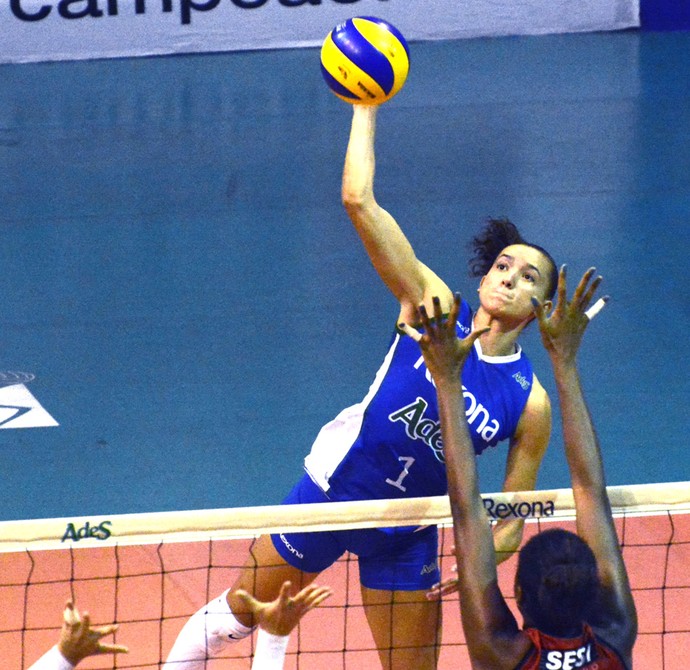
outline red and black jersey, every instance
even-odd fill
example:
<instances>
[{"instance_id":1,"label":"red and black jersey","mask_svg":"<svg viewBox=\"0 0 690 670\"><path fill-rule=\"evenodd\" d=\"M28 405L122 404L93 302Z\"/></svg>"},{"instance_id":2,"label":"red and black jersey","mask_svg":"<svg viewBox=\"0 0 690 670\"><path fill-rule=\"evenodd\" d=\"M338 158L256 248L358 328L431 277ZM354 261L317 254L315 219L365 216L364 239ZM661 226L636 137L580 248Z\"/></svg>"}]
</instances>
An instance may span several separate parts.
<instances>
[{"instance_id":1,"label":"red and black jersey","mask_svg":"<svg viewBox=\"0 0 690 670\"><path fill-rule=\"evenodd\" d=\"M524 630L532 642L533 646L521 663L517 666L516 670L628 670L627 666L616 651L604 642L596 637L589 627L585 626L581 636L573 638L558 638L550 636L534 628L528 628Z\"/></svg>"}]
</instances>

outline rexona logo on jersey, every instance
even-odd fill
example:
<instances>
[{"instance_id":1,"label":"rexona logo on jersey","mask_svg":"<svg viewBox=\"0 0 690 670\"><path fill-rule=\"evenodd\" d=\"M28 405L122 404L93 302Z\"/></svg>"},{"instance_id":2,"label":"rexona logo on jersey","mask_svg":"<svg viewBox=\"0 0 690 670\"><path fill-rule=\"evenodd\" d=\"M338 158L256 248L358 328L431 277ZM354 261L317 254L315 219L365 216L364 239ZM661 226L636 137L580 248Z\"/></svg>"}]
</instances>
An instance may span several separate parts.
<instances>
[{"instance_id":1,"label":"rexona logo on jersey","mask_svg":"<svg viewBox=\"0 0 690 670\"><path fill-rule=\"evenodd\" d=\"M428 405L427 401L418 396L416 401L397 410L389 415L389 420L393 422L402 421L405 425L406 432L409 437L416 440L421 440L434 451L435 456L440 462L444 461L440 422L425 416ZM463 385L463 395L466 401L466 415L469 426L484 440L488 442L495 436L501 426L496 420L491 418L488 412Z\"/></svg>"},{"instance_id":2,"label":"rexona logo on jersey","mask_svg":"<svg viewBox=\"0 0 690 670\"><path fill-rule=\"evenodd\" d=\"M92 525L88 521L78 529L74 523L68 523L64 534L61 541L63 542L70 540L77 542L81 540L90 538L100 540L106 540L111 536L112 532L110 528L112 522L107 520L98 524Z\"/></svg>"},{"instance_id":3,"label":"rexona logo on jersey","mask_svg":"<svg viewBox=\"0 0 690 670\"><path fill-rule=\"evenodd\" d=\"M280 534L279 536L281 540L288 550L298 558L303 560L304 554L296 549L287 539L284 534Z\"/></svg>"},{"instance_id":4,"label":"rexona logo on jersey","mask_svg":"<svg viewBox=\"0 0 690 670\"><path fill-rule=\"evenodd\" d=\"M560 651L552 650L543 655L540 665L540 670L573 670L583 667L594 661L592 644L590 643L576 650Z\"/></svg>"}]
</instances>

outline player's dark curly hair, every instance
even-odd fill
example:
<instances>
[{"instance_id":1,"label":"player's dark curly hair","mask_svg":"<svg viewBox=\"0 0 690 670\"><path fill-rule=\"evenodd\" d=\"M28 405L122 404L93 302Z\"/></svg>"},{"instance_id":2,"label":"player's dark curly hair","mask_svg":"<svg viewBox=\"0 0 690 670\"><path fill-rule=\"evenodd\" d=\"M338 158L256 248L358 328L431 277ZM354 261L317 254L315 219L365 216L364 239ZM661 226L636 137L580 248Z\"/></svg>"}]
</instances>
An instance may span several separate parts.
<instances>
[{"instance_id":1,"label":"player's dark curly hair","mask_svg":"<svg viewBox=\"0 0 690 670\"><path fill-rule=\"evenodd\" d=\"M545 256L550 264L547 288L547 299L553 298L557 287L558 277L558 268L551 254L542 247L527 241L523 238L514 224L508 218L488 218L481 232L469 243L474 254L469 263L470 275L476 277L482 277L488 273L499 254L505 247L515 244L521 244L534 248Z\"/></svg>"},{"instance_id":2,"label":"player's dark curly hair","mask_svg":"<svg viewBox=\"0 0 690 670\"><path fill-rule=\"evenodd\" d=\"M524 616L542 632L558 637L566 637L579 634L583 623L591 621L596 610L596 602L599 591L599 581L596 560L590 546L576 534L562 529L553 529L539 533L530 539L520 551L516 579L522 591L520 607Z\"/></svg>"}]
</instances>

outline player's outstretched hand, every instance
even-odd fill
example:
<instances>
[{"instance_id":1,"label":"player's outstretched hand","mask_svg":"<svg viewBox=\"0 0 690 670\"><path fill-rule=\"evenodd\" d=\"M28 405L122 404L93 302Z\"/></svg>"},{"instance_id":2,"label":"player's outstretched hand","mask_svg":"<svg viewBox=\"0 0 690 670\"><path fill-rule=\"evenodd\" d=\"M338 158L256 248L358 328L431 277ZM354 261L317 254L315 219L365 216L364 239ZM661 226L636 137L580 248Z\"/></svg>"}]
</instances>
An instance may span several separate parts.
<instances>
[{"instance_id":1,"label":"player's outstretched hand","mask_svg":"<svg viewBox=\"0 0 690 670\"><path fill-rule=\"evenodd\" d=\"M287 580L282 586L279 594L276 599L268 603L261 602L244 590L237 590L236 595L241 598L249 610L256 618L261 628L274 635L285 636L289 634L305 614L319 605L333 594L329 587L320 587L315 584L311 584L300 591L294 596L289 595L291 583Z\"/></svg>"},{"instance_id":2,"label":"player's outstretched hand","mask_svg":"<svg viewBox=\"0 0 690 670\"><path fill-rule=\"evenodd\" d=\"M80 613L72 601L68 599L63 614L64 620L58 647L65 659L75 666L85 658L89 656L112 653L128 653L128 648L122 645L103 643L102 638L111 634L119 627L115 624L98 627L91 627L90 618L87 612Z\"/></svg>"},{"instance_id":3,"label":"player's outstretched hand","mask_svg":"<svg viewBox=\"0 0 690 670\"><path fill-rule=\"evenodd\" d=\"M459 581L456 577L451 577L433 585L429 591L427 591L426 596L427 600L434 601L442 599L445 596L455 593L459 590Z\"/></svg>"},{"instance_id":4,"label":"player's outstretched hand","mask_svg":"<svg viewBox=\"0 0 690 670\"><path fill-rule=\"evenodd\" d=\"M608 300L606 296L589 308L597 289L602 280L601 275L594 278L595 268L589 268L584 274L574 292L571 301L567 299L566 268L564 264L559 273L556 305L550 313L544 304L532 298L543 344L554 362L569 364L574 362L585 330L591 319Z\"/></svg>"},{"instance_id":5,"label":"player's outstretched hand","mask_svg":"<svg viewBox=\"0 0 690 670\"><path fill-rule=\"evenodd\" d=\"M446 319L442 313L439 297L433 297L434 316L432 321L423 304L416 310L424 333L407 324L399 324L401 329L418 343L423 354L426 366L432 377L437 383L445 378L458 380L463 365L476 339L490 329L486 328L474 331L466 337L461 339L456 336L456 325L460 304L460 295L456 293L450 313Z\"/></svg>"}]
</instances>

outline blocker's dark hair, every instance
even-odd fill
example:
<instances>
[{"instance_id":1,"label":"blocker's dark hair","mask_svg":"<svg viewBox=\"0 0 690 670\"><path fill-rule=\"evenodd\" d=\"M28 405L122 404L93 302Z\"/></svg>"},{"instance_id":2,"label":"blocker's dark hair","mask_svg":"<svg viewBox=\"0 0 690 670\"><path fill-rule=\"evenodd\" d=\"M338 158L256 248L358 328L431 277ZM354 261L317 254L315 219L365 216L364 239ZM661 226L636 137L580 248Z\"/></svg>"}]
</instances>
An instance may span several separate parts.
<instances>
[{"instance_id":1,"label":"blocker's dark hair","mask_svg":"<svg viewBox=\"0 0 690 670\"><path fill-rule=\"evenodd\" d=\"M540 252L548 259L550 267L547 288L547 299L553 298L557 287L558 279L558 268L551 254L542 247L525 240L520 233L515 225L507 218L488 218L480 233L472 239L470 245L474 255L469 262L470 274L475 277L482 277L488 273L501 251L508 246L516 244L522 244L533 248Z\"/></svg>"},{"instance_id":2,"label":"blocker's dark hair","mask_svg":"<svg viewBox=\"0 0 690 670\"><path fill-rule=\"evenodd\" d=\"M521 590L520 610L529 622L544 633L558 637L567 637L579 634L583 623L591 621L596 611L596 603L599 592L599 582L596 560L590 546L576 534L562 529L553 529L539 533L530 539L520 551L516 578Z\"/></svg>"}]
</instances>

